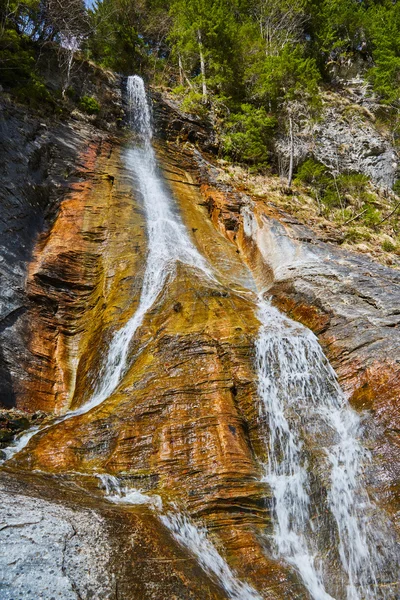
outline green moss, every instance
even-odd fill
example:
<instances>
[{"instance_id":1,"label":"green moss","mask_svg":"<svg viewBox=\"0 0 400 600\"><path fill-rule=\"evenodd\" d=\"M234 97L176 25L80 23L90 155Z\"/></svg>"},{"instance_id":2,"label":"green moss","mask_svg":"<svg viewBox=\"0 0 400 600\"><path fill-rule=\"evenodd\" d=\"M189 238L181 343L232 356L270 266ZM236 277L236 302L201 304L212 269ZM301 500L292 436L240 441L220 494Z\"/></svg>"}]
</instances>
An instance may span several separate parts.
<instances>
[{"instance_id":1,"label":"green moss","mask_svg":"<svg viewBox=\"0 0 400 600\"><path fill-rule=\"evenodd\" d=\"M99 113L101 109L101 107L97 100L95 98L88 96L83 96L80 101L79 104L79 108L83 111L90 115L94 115Z\"/></svg>"}]
</instances>

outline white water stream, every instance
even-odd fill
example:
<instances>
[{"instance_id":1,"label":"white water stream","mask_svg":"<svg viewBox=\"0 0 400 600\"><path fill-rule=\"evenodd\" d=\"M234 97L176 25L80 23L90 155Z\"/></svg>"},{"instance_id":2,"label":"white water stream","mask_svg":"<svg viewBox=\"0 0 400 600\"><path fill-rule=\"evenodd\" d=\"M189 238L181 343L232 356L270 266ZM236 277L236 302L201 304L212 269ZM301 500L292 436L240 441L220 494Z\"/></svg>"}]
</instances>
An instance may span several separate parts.
<instances>
[{"instance_id":1,"label":"white water stream","mask_svg":"<svg viewBox=\"0 0 400 600\"><path fill-rule=\"evenodd\" d=\"M257 343L258 390L261 401L260 414L265 426L265 442L268 449L268 459L265 466L265 479L271 487L274 497L274 540L277 553L296 568L314 600L331 600L324 586L324 564L316 564L319 537L323 534L313 525L312 514L323 511L321 488L317 488L317 504L312 501L308 455L312 446L313 472L325 473L325 484L328 491L327 506L332 518L333 530L328 545L338 546L340 560L344 574L347 600L365 600L386 597L386 592L376 587L378 575L387 557L392 560L390 553L380 548L381 531L371 518L377 511L362 485L363 466L370 456L359 442L360 418L349 406L339 386L334 372L324 355L316 338L311 331L285 317L262 299L258 315L262 324ZM391 546L390 533L386 540L388 551Z\"/></svg>"},{"instance_id":2,"label":"white water stream","mask_svg":"<svg viewBox=\"0 0 400 600\"><path fill-rule=\"evenodd\" d=\"M209 539L206 527L198 527L187 515L180 513L176 507L163 513L163 506L161 498L157 495L144 494L141 490L133 489L123 485L117 477L106 474L99 474L98 477L106 493L106 498L110 501L117 504L146 505L155 510L158 516L179 544L187 549L198 561L205 571L211 575L226 592L229 598L233 600L262 600L261 596L248 584L240 581Z\"/></svg>"},{"instance_id":3,"label":"white water stream","mask_svg":"<svg viewBox=\"0 0 400 600\"><path fill-rule=\"evenodd\" d=\"M215 280L211 270L190 239L183 223L172 202L171 197L164 185L161 175L158 171L156 156L151 143L152 137L151 115L143 80L138 76L129 76L127 84L129 117L130 123L137 136L137 143L126 152L126 164L136 183L143 203L146 217L148 249L140 299L136 311L124 326L114 334L103 365L97 377L98 384L90 400L75 410L70 411L47 426L40 428L35 427L23 435L12 445L4 450L7 460L25 448L33 436L61 422L86 413L106 400L117 388L127 368L127 362L132 340L144 317L162 291L166 280L175 273L178 262L197 269L209 278Z\"/></svg>"}]
</instances>

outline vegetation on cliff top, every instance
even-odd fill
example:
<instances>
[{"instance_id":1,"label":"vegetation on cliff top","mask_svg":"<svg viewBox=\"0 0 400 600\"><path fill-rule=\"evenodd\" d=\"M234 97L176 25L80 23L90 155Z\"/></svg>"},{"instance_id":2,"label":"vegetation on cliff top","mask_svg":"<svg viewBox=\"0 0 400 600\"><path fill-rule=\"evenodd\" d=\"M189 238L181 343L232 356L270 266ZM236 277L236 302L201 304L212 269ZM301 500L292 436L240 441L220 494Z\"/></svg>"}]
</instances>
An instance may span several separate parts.
<instances>
[{"instance_id":1,"label":"vegetation on cliff top","mask_svg":"<svg viewBox=\"0 0 400 600\"><path fill-rule=\"evenodd\" d=\"M293 178L313 199L320 217L375 229L392 209L381 211L367 181L352 173L337 178L322 165L312 160L297 164L293 157L294 134L305 122L314 123L319 119L324 88L337 86L356 74L362 76L385 108L384 117L395 144L399 143L400 123L400 4L391 0L136 0L96 0L85 5L84 0L0 0L0 82L20 100L35 106L47 105L54 110L62 110L63 104L74 98L77 108L95 116L101 110L97 99L87 96L77 97L70 85L75 55L124 74L138 72L153 85L160 86L186 111L211 120L218 134L220 157L268 175L278 170L274 142L278 134L289 140L290 158L286 174L290 189ZM59 89L46 87L43 76L43 54L56 54L60 78ZM399 234L396 210L390 218L394 237ZM385 247L397 248L397 242L388 241Z\"/></svg>"}]
</instances>

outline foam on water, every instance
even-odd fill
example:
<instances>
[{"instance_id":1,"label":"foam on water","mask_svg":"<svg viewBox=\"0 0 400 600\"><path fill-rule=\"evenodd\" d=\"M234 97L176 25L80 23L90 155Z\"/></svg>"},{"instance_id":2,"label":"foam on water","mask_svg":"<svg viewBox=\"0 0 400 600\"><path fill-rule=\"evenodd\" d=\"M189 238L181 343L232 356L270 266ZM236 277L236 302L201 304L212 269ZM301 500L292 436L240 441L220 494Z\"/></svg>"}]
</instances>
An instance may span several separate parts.
<instances>
[{"instance_id":1,"label":"foam on water","mask_svg":"<svg viewBox=\"0 0 400 600\"><path fill-rule=\"evenodd\" d=\"M209 539L206 527L197 527L191 519L177 510L162 513L163 505L161 498L157 495L151 495L144 493L140 490L130 488L122 483L117 477L106 474L97 474L99 479L109 501L119 504L138 505L146 505L155 510L163 524L168 528L178 543L189 551L198 561L203 568L214 577L232 600L262 600L260 595L249 585L240 581Z\"/></svg>"},{"instance_id":2,"label":"foam on water","mask_svg":"<svg viewBox=\"0 0 400 600\"><path fill-rule=\"evenodd\" d=\"M313 598L317 600L328 600L333 597L325 590L323 565L316 563L319 531L315 531L310 515L319 512L312 505L306 443L311 440L320 452L323 470L329 474L328 487L328 507L336 524L340 559L346 582L347 600L362 600L386 597L384 589L377 595L377 575L385 559L384 552L379 546L380 531L367 516L376 512L376 508L370 500L362 484L363 463L370 457L359 441L360 429L360 418L349 406L333 371L313 333L282 315L264 300L260 300L259 317L262 324L257 342L258 391L261 400L260 415L265 425L265 443L268 450L268 459L265 465L265 478L274 493L274 540L277 553L296 568ZM390 536L386 542L390 547Z\"/></svg>"}]
</instances>

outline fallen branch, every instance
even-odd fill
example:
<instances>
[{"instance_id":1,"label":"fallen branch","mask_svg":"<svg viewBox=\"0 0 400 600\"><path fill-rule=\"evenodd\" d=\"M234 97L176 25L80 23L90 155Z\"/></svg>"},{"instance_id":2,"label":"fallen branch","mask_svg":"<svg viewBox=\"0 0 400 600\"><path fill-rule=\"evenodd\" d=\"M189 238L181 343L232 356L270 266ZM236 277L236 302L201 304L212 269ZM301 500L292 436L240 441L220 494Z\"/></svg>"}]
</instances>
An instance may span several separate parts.
<instances>
[{"instance_id":1,"label":"fallen branch","mask_svg":"<svg viewBox=\"0 0 400 600\"><path fill-rule=\"evenodd\" d=\"M363 215L368 209L367 207L366 209L365 209L350 219L345 222L344 221L344 225L346 225L352 222L358 218L359 217Z\"/></svg>"},{"instance_id":2,"label":"fallen branch","mask_svg":"<svg viewBox=\"0 0 400 600\"><path fill-rule=\"evenodd\" d=\"M378 224L379 225L391 217L396 211L399 207L400 206L400 202L398 202L398 203L395 207L385 218L381 220Z\"/></svg>"}]
</instances>

